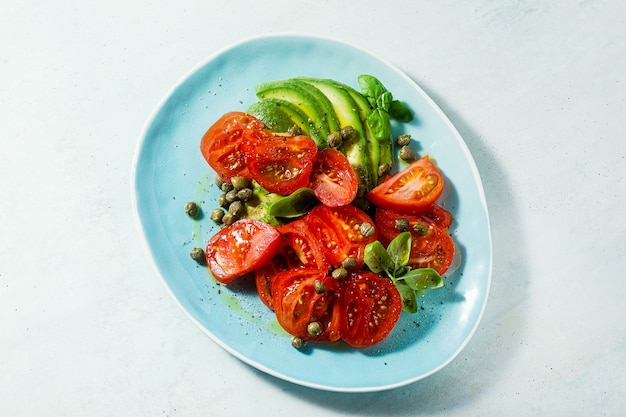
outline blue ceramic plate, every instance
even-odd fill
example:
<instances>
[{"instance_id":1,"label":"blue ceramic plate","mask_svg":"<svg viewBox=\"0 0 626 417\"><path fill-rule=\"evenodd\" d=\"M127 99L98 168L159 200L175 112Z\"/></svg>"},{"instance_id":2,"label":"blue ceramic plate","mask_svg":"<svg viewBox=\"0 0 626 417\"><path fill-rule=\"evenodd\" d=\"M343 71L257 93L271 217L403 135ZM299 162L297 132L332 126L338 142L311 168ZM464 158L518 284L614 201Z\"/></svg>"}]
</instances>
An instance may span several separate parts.
<instances>
[{"instance_id":1,"label":"blue ceramic plate","mask_svg":"<svg viewBox=\"0 0 626 417\"><path fill-rule=\"evenodd\" d=\"M483 188L474 162L462 138L439 108L414 82L392 65L362 49L331 39L294 35L273 35L245 40L214 54L191 71L166 95L149 119L139 141L133 167L132 196L137 218L150 255L171 294L193 321L214 341L241 360L274 376L302 385L326 390L360 392L388 389L413 382L436 372L454 359L472 337L484 310L490 285L492 254L488 217ZM255 101L254 88L257 83L303 75L338 80L358 89L357 76L364 73L374 75L399 99L408 104L416 116L413 122L401 126L394 134L409 133L419 142L418 152L435 158L448 183L441 202L455 217L451 233L459 249L452 272L447 274L445 287L429 293L420 300L422 308L414 315L404 313L391 335L377 346L355 350L341 343L297 349L291 346L289 336L280 329L272 312L257 299L253 284L245 280L228 287L218 285L206 268L198 266L188 255L192 248L205 246L206 242L218 229L209 217L220 192L214 184L214 174L200 154L199 142L208 127L225 112L244 109ZM191 200L199 202L204 212L200 220L192 220L184 213L184 204Z\"/></svg>"}]
</instances>

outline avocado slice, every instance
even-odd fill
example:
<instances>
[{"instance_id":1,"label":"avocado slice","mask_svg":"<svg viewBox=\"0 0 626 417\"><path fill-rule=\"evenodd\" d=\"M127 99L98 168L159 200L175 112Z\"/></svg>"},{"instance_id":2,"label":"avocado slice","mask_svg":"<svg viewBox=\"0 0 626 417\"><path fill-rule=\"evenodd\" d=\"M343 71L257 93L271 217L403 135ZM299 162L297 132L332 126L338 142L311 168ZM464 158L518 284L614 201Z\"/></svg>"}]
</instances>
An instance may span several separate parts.
<instances>
[{"instance_id":1,"label":"avocado slice","mask_svg":"<svg viewBox=\"0 0 626 417\"><path fill-rule=\"evenodd\" d=\"M292 103L284 100L272 98L265 98L251 105L245 112L253 115L263 122L266 127L275 132L288 132L295 124L299 127L302 133L310 137L317 142L326 140L326 136L322 134L312 121L299 107Z\"/></svg>"},{"instance_id":2,"label":"avocado slice","mask_svg":"<svg viewBox=\"0 0 626 417\"><path fill-rule=\"evenodd\" d=\"M385 138L377 138L371 129L367 120L369 115L373 110L368 101L361 93L349 86L345 85L333 80L329 80L341 86L351 95L358 107L358 111L363 124L367 141L367 146L372 172L372 181L371 188L375 187L379 181L379 167L386 166L389 170L393 165L393 146L391 137Z\"/></svg>"},{"instance_id":3,"label":"avocado slice","mask_svg":"<svg viewBox=\"0 0 626 417\"><path fill-rule=\"evenodd\" d=\"M370 155L367 131L367 125L361 117L362 112L359 105L348 91L345 85L330 79L309 78L301 77L300 79L314 86L322 92L329 100L332 104L341 128L350 126L354 129L355 133L350 139L344 139L341 149L346 156L357 174L359 181L365 188L365 190L370 190L377 181L377 169L374 170L370 160ZM367 101L363 98L364 103L369 107Z\"/></svg>"},{"instance_id":4,"label":"avocado slice","mask_svg":"<svg viewBox=\"0 0 626 417\"><path fill-rule=\"evenodd\" d=\"M286 132L296 124L288 114L282 108L281 104L277 103L278 100L262 100L253 104L246 109L246 113L253 115L261 121L265 126L267 128L275 132Z\"/></svg>"},{"instance_id":5,"label":"avocado slice","mask_svg":"<svg viewBox=\"0 0 626 417\"><path fill-rule=\"evenodd\" d=\"M256 86L256 94L259 99L278 99L286 101L298 106L320 132L320 138L313 138L316 142L319 149L324 149L328 147L328 135L340 129L332 104L324 94L315 87L300 80L292 79L286 80L272 81L261 83Z\"/></svg>"}]
</instances>

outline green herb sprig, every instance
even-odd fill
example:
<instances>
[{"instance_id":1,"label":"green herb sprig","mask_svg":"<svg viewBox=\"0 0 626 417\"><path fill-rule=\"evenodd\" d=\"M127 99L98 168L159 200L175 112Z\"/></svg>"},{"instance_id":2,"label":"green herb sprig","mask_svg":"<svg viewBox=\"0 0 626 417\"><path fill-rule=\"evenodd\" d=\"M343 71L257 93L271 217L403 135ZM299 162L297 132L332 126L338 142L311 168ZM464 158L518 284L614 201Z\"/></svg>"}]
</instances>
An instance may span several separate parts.
<instances>
[{"instance_id":1,"label":"green herb sprig","mask_svg":"<svg viewBox=\"0 0 626 417\"><path fill-rule=\"evenodd\" d=\"M417 297L423 296L426 290L433 290L443 286L443 279L433 268L422 268L412 269L408 264L411 246L411 233L404 232L395 237L386 248L378 241L372 242L365 247L364 260L369 269L378 274L387 276L395 285L403 299L403 310L410 313L415 313L418 308Z\"/></svg>"},{"instance_id":2,"label":"green herb sprig","mask_svg":"<svg viewBox=\"0 0 626 417\"><path fill-rule=\"evenodd\" d=\"M401 122L408 122L412 120L413 116L410 110L405 104L398 100L394 100L391 92L387 91L383 84L374 76L363 74L358 77L358 83L362 94L368 101L373 110L367 117L367 123L377 139L385 140L391 137L390 124L390 117Z\"/></svg>"}]
</instances>

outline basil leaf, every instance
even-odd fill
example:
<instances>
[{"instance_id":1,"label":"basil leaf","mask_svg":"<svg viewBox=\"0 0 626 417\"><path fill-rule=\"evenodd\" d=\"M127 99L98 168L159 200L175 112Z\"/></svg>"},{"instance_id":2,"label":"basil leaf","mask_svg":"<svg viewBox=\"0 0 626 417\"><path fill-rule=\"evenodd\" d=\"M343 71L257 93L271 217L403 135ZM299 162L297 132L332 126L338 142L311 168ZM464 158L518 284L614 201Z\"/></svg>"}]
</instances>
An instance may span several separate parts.
<instances>
[{"instance_id":1,"label":"basil leaf","mask_svg":"<svg viewBox=\"0 0 626 417\"><path fill-rule=\"evenodd\" d=\"M389 139L391 136L390 122L388 113L380 109L375 109L371 111L367 117L366 122L372 132L376 138L380 140Z\"/></svg>"},{"instance_id":2,"label":"basil leaf","mask_svg":"<svg viewBox=\"0 0 626 417\"><path fill-rule=\"evenodd\" d=\"M410 232L403 232L394 238L389 244L387 248L387 251L391 259L391 267L394 274L397 278L398 273L408 262L410 256L411 244L411 236Z\"/></svg>"},{"instance_id":3,"label":"basil leaf","mask_svg":"<svg viewBox=\"0 0 626 417\"><path fill-rule=\"evenodd\" d=\"M411 288L415 290L431 290L439 288L443 286L443 279L433 268L419 268L417 269L412 269L403 276L395 278L398 280L403 282Z\"/></svg>"},{"instance_id":4,"label":"basil leaf","mask_svg":"<svg viewBox=\"0 0 626 417\"><path fill-rule=\"evenodd\" d=\"M364 252L364 261L371 271L379 274L384 273L388 275L389 268L392 262L390 257L387 251L381 243L378 240L373 242L366 245Z\"/></svg>"},{"instance_id":5,"label":"basil leaf","mask_svg":"<svg viewBox=\"0 0 626 417\"><path fill-rule=\"evenodd\" d=\"M403 103L397 100L393 100L390 104L388 111L391 117L401 122L410 122L413 118L411 110Z\"/></svg>"},{"instance_id":6,"label":"basil leaf","mask_svg":"<svg viewBox=\"0 0 626 417\"><path fill-rule=\"evenodd\" d=\"M403 310L409 313L413 313L417 312L418 306L415 290L411 288L403 282L399 281L395 283L396 287L402 298L402 304Z\"/></svg>"},{"instance_id":7,"label":"basil leaf","mask_svg":"<svg viewBox=\"0 0 626 417\"><path fill-rule=\"evenodd\" d=\"M369 103L373 108L377 108L376 104L378 99L386 90L382 83L377 79L370 75L364 74L358 76L358 83L361 90L362 95L365 96Z\"/></svg>"},{"instance_id":8,"label":"basil leaf","mask_svg":"<svg viewBox=\"0 0 626 417\"><path fill-rule=\"evenodd\" d=\"M383 93L382 93L380 97L377 100L377 105L376 107L387 112L389 111L391 103L393 98L391 93L387 91Z\"/></svg>"},{"instance_id":9,"label":"basil leaf","mask_svg":"<svg viewBox=\"0 0 626 417\"><path fill-rule=\"evenodd\" d=\"M269 214L275 217L286 218L297 218L307 213L318 202L312 189L306 188L300 188L288 196L284 196L270 203L268 207L268 214Z\"/></svg>"}]
</instances>

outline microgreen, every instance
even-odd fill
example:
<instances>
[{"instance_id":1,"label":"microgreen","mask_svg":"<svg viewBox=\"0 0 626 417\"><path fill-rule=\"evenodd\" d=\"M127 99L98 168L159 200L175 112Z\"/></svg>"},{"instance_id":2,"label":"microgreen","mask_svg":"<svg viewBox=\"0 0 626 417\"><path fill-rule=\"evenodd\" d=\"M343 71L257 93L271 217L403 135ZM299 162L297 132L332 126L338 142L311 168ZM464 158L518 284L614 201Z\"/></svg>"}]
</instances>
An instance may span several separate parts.
<instances>
[{"instance_id":1,"label":"microgreen","mask_svg":"<svg viewBox=\"0 0 626 417\"><path fill-rule=\"evenodd\" d=\"M402 297L403 301L403 310L414 314L418 309L417 296L424 296L424 291L436 289L443 286L443 279L433 268L419 268L413 269L408 265L411 247L411 232L403 232L394 238L386 248L378 241L372 242L365 247L364 260L369 269L392 280Z\"/></svg>"}]
</instances>

